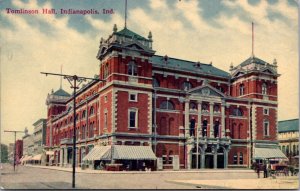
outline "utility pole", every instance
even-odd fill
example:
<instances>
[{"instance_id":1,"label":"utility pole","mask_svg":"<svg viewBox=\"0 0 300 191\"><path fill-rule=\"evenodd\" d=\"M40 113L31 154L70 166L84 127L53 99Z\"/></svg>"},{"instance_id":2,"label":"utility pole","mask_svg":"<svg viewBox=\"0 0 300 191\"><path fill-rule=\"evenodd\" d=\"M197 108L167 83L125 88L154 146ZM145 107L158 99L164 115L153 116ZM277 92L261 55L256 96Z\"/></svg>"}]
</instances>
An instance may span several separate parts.
<instances>
[{"instance_id":1,"label":"utility pole","mask_svg":"<svg viewBox=\"0 0 300 191\"><path fill-rule=\"evenodd\" d=\"M13 163L14 169L15 172L16 158L16 134L19 133L25 133L22 131L10 131L6 130L3 132L7 132L14 133L14 163L13 161L14 165Z\"/></svg>"},{"instance_id":2,"label":"utility pole","mask_svg":"<svg viewBox=\"0 0 300 191\"><path fill-rule=\"evenodd\" d=\"M51 73L41 72L41 74L50 75L59 76L65 78L63 79L67 79L73 89L73 155L72 153L73 158L73 162L72 167L73 167L72 174L72 188L75 188L75 171L76 153L76 113L76 89L79 89L79 85L83 82L87 80L102 81L106 81L104 80L96 79L94 78L82 77L75 75L69 75L63 74ZM73 81L73 85L72 83ZM78 85L77 83L78 81Z\"/></svg>"}]
</instances>

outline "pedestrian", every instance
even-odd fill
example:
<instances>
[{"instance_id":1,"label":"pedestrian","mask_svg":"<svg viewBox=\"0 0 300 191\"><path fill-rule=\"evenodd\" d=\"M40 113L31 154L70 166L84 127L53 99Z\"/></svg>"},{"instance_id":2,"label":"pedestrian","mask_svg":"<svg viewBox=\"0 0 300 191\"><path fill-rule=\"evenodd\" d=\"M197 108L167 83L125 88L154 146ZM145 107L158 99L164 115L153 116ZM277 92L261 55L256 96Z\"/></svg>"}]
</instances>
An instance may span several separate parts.
<instances>
[{"instance_id":1,"label":"pedestrian","mask_svg":"<svg viewBox=\"0 0 300 191\"><path fill-rule=\"evenodd\" d=\"M265 163L263 166L264 176L264 178L267 178L267 165Z\"/></svg>"},{"instance_id":2,"label":"pedestrian","mask_svg":"<svg viewBox=\"0 0 300 191\"><path fill-rule=\"evenodd\" d=\"M256 170L258 177L259 179L260 177L260 164L257 163Z\"/></svg>"}]
</instances>

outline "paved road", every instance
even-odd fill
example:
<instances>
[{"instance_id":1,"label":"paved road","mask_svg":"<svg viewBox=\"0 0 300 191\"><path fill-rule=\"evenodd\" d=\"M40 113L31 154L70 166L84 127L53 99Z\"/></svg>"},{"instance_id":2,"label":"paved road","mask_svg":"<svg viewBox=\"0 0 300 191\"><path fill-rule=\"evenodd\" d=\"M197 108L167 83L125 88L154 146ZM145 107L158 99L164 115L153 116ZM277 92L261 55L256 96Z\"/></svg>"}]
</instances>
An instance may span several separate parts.
<instances>
[{"instance_id":1,"label":"paved road","mask_svg":"<svg viewBox=\"0 0 300 191\"><path fill-rule=\"evenodd\" d=\"M182 172L166 172L164 171L160 172L138 173L98 173L94 174L88 173L76 173L76 187L85 189L89 188L96 189L198 189L196 185L176 183L174 180L211 180L218 181L216 180L241 179L251 179L256 178L256 174L252 171L241 170L241 172L227 170L204 170L206 171ZM12 166L5 164L3 170L1 170L2 175L0 177L0 187L7 189L60 189L71 189L71 180L72 176L71 172L62 171L47 169L37 168L26 166L18 166L16 172L13 172Z\"/></svg>"}]
</instances>

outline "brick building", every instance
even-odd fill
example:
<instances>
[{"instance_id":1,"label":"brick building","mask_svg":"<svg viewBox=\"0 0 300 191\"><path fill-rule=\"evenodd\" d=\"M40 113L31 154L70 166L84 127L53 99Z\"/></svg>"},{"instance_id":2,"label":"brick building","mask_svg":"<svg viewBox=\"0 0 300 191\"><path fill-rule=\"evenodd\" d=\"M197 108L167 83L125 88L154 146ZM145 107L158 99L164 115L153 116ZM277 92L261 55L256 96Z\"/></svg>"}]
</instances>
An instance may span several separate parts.
<instances>
[{"instance_id":1,"label":"brick building","mask_svg":"<svg viewBox=\"0 0 300 191\"><path fill-rule=\"evenodd\" d=\"M16 143L16 162L18 165L21 161L21 159L23 155L23 140L17 140Z\"/></svg>"},{"instance_id":2,"label":"brick building","mask_svg":"<svg viewBox=\"0 0 300 191\"><path fill-rule=\"evenodd\" d=\"M76 157L77 166L81 164L85 156L96 146L111 146L109 163L126 163L131 160L130 164L136 167L140 164L131 161L144 160L150 165L156 165L146 160L152 160L151 152L157 157L157 166L164 169L177 168L191 169L196 168L250 167L252 160L264 158L260 154L262 150L266 149L275 156L278 150L277 131L277 80L278 76L276 59L271 64L254 56L248 58L236 67L230 65L230 73L223 71L209 64L156 55L152 47L153 39L150 31L147 38L141 36L126 28L118 31L115 24L112 34L106 39L101 38L99 50L97 56L100 64L98 73L95 77L105 80L105 82L97 82L93 81L86 84L77 92L76 105L76 138L77 142ZM54 162L63 166L70 164L72 160L73 110L72 95L61 89L48 95L46 103L48 108L46 145L49 151L54 151ZM141 148L131 152L148 153L144 158L135 153L136 159L125 156L131 148Z\"/></svg>"}]
</instances>

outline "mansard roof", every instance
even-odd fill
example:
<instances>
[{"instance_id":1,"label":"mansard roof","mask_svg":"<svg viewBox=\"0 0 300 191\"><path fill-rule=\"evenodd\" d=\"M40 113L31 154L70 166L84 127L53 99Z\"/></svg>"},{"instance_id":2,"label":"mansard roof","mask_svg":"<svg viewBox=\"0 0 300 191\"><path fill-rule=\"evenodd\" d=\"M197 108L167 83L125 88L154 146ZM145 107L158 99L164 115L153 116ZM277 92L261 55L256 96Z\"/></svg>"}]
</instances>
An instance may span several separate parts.
<instances>
[{"instance_id":1,"label":"mansard roof","mask_svg":"<svg viewBox=\"0 0 300 191\"><path fill-rule=\"evenodd\" d=\"M65 91L61 88L60 89L53 93L53 95L60 96L68 97L71 95Z\"/></svg>"},{"instance_id":2,"label":"mansard roof","mask_svg":"<svg viewBox=\"0 0 300 191\"><path fill-rule=\"evenodd\" d=\"M291 119L289 120L279 121L278 124L278 131L279 133L288 132L292 132L299 131L299 119Z\"/></svg>"},{"instance_id":3,"label":"mansard roof","mask_svg":"<svg viewBox=\"0 0 300 191\"><path fill-rule=\"evenodd\" d=\"M176 58L172 58L168 57L167 62L166 64L165 57L163 56L154 55L151 59L154 66L163 67L167 67L171 69L179 69L183 71L189 71L196 72L202 74L213 75L215 76L229 78L230 76L230 74L222 70L215 67L211 64L207 64L178 59Z\"/></svg>"},{"instance_id":4,"label":"mansard roof","mask_svg":"<svg viewBox=\"0 0 300 191\"><path fill-rule=\"evenodd\" d=\"M125 28L120 31L113 33L120 36L130 37L128 38L134 38L138 40L140 40L149 41L149 40L145 38L130 30L125 27Z\"/></svg>"}]
</instances>

